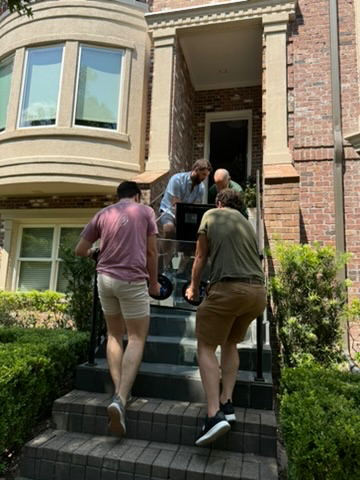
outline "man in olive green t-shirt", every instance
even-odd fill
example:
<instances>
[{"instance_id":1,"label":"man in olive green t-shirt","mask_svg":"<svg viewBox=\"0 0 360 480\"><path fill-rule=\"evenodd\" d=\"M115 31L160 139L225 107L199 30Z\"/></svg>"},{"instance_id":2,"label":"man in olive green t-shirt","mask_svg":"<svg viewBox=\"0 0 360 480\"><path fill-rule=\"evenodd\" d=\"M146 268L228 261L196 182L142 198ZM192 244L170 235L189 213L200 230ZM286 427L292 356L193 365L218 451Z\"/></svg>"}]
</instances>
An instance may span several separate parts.
<instances>
[{"instance_id":1,"label":"man in olive green t-shirt","mask_svg":"<svg viewBox=\"0 0 360 480\"><path fill-rule=\"evenodd\" d=\"M229 172L225 169L217 169L214 174L214 184L208 191L208 204L216 204L216 197L219 192L227 188L229 188L238 192L243 192L243 191L240 185L231 179ZM248 219L249 215L245 203L240 212Z\"/></svg>"},{"instance_id":2,"label":"man in olive green t-shirt","mask_svg":"<svg viewBox=\"0 0 360 480\"><path fill-rule=\"evenodd\" d=\"M265 280L257 246L255 232L252 226L240 212L243 206L243 200L239 192L227 188L217 195L217 208L209 210L204 214L198 232L195 260L193 266L191 283L185 294L189 299L196 300L199 295L199 285L208 257L210 261L210 276L205 298L198 308L196 316L196 334L198 342L198 362L203 385L207 397L208 413L201 433L196 442L197 445L204 445L211 442L231 428L229 422L236 421L232 398L239 362L237 343L242 341L252 320L262 314L266 304ZM221 345L222 392L220 396L220 379L219 366L215 351Z\"/></svg>"}]
</instances>

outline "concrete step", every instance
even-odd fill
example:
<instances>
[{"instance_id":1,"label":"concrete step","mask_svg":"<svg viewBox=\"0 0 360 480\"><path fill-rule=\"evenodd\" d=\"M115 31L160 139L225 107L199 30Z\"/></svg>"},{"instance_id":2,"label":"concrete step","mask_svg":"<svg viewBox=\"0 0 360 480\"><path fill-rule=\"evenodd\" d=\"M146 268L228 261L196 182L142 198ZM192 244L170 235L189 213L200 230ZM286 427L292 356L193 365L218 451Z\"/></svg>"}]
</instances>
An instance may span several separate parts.
<instances>
[{"instance_id":1,"label":"concrete step","mask_svg":"<svg viewBox=\"0 0 360 480\"><path fill-rule=\"evenodd\" d=\"M150 398L133 398L127 406L126 411L127 438L193 446L200 432L206 413L206 404L199 403L182 402ZM236 421L232 426L231 431L214 442L213 446L223 450L260 455L270 457L276 457L277 426L274 412L236 408ZM53 405L53 426L58 429L67 431L100 435L111 435L108 429L108 422L107 407L111 401L112 395L106 394L97 394L75 390L55 401Z\"/></svg>"},{"instance_id":2,"label":"concrete step","mask_svg":"<svg viewBox=\"0 0 360 480\"><path fill-rule=\"evenodd\" d=\"M22 477L31 480L159 480L163 479L174 480L278 480L277 464L275 459L255 455L226 452L211 448L190 447L176 444L168 444L125 438L121 439L105 436L99 436L83 433L75 433L50 429L26 444L22 460L20 473Z\"/></svg>"},{"instance_id":3,"label":"concrete step","mask_svg":"<svg viewBox=\"0 0 360 480\"><path fill-rule=\"evenodd\" d=\"M141 397L150 397L174 400L196 402L205 402L205 397L198 368L194 366L176 365L143 362L138 373L133 389L133 395ZM239 370L233 396L234 405L245 408L255 408L271 410L273 406L273 392L272 377L270 373L264 373L264 382L255 381L256 373L248 371ZM105 358L97 358L95 366L84 363L77 367L75 388L81 390L85 390L90 392L109 393L113 392L113 385Z\"/></svg>"},{"instance_id":4,"label":"concrete step","mask_svg":"<svg viewBox=\"0 0 360 480\"><path fill-rule=\"evenodd\" d=\"M170 335L171 336L148 335L145 345L143 358L143 362L150 363L158 363L178 365L182 365L197 366L197 340L193 338ZM251 346L242 342L238 347L240 363L242 370L255 370L257 363L256 345ZM263 352L263 368L265 372L271 372L271 351L269 346L265 344ZM105 358L106 344L106 340L104 340L104 344L97 354L95 358ZM220 346L217 350L217 355L220 359Z\"/></svg>"}]
</instances>

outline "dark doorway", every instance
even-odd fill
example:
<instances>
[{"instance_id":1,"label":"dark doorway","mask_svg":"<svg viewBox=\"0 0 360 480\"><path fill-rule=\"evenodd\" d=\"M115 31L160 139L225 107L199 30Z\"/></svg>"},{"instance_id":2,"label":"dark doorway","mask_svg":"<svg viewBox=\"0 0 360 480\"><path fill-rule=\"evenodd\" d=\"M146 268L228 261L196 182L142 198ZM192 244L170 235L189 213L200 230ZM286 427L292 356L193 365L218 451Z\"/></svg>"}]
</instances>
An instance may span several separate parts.
<instances>
[{"instance_id":1,"label":"dark doorway","mask_svg":"<svg viewBox=\"0 0 360 480\"><path fill-rule=\"evenodd\" d=\"M227 121L219 121L211 122L210 127L210 159L213 169L209 179L209 186L213 185L213 174L216 169L220 168L224 168L229 171L232 180L240 184L244 185L247 178L247 171L248 127L248 120L229 120Z\"/></svg>"}]
</instances>

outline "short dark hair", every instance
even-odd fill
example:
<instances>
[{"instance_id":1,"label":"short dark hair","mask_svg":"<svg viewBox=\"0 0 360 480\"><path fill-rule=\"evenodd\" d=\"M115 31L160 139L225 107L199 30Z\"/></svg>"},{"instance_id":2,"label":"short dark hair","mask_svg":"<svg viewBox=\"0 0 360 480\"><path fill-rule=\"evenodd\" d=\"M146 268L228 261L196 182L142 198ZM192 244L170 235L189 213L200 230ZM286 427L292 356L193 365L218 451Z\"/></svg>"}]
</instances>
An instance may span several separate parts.
<instances>
[{"instance_id":1,"label":"short dark hair","mask_svg":"<svg viewBox=\"0 0 360 480\"><path fill-rule=\"evenodd\" d=\"M199 160L195 161L192 167L192 171L194 171L197 167L200 171L207 170L210 172L212 171L212 166L210 162L206 159L197 159Z\"/></svg>"},{"instance_id":2,"label":"short dark hair","mask_svg":"<svg viewBox=\"0 0 360 480\"><path fill-rule=\"evenodd\" d=\"M117 196L119 200L125 198L132 198L138 194L141 195L141 191L137 183L132 181L125 181L120 184L119 185L117 189Z\"/></svg>"},{"instance_id":3,"label":"short dark hair","mask_svg":"<svg viewBox=\"0 0 360 480\"><path fill-rule=\"evenodd\" d=\"M219 192L216 197L216 204L221 201L221 205L224 207L235 209L241 212L244 206L245 201L244 200L244 196L243 192L239 192L233 189L228 188Z\"/></svg>"}]
</instances>

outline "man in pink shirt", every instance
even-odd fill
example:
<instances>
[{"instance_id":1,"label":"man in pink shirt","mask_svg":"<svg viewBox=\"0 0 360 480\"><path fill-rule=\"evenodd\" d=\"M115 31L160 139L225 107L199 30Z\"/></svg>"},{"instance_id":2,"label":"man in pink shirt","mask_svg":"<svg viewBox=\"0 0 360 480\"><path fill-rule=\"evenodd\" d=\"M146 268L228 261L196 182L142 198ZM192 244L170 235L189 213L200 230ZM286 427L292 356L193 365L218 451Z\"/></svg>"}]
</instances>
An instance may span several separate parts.
<instances>
[{"instance_id":1,"label":"man in pink shirt","mask_svg":"<svg viewBox=\"0 0 360 480\"><path fill-rule=\"evenodd\" d=\"M100 239L100 252L97 263L99 297L106 322L108 335L107 344L107 359L116 394L108 407L111 429L120 435L124 435L126 431L124 406L137 374L142 359L145 342L148 333L150 310L149 295L160 295L160 286L157 281L158 271L158 262L156 242L157 230L154 212L150 207L140 204L141 191L136 183L125 181L117 189L118 202L99 211L83 230L75 252L78 256L91 256L93 243ZM123 338L126 331L128 341L125 353L123 349Z\"/></svg>"}]
</instances>

